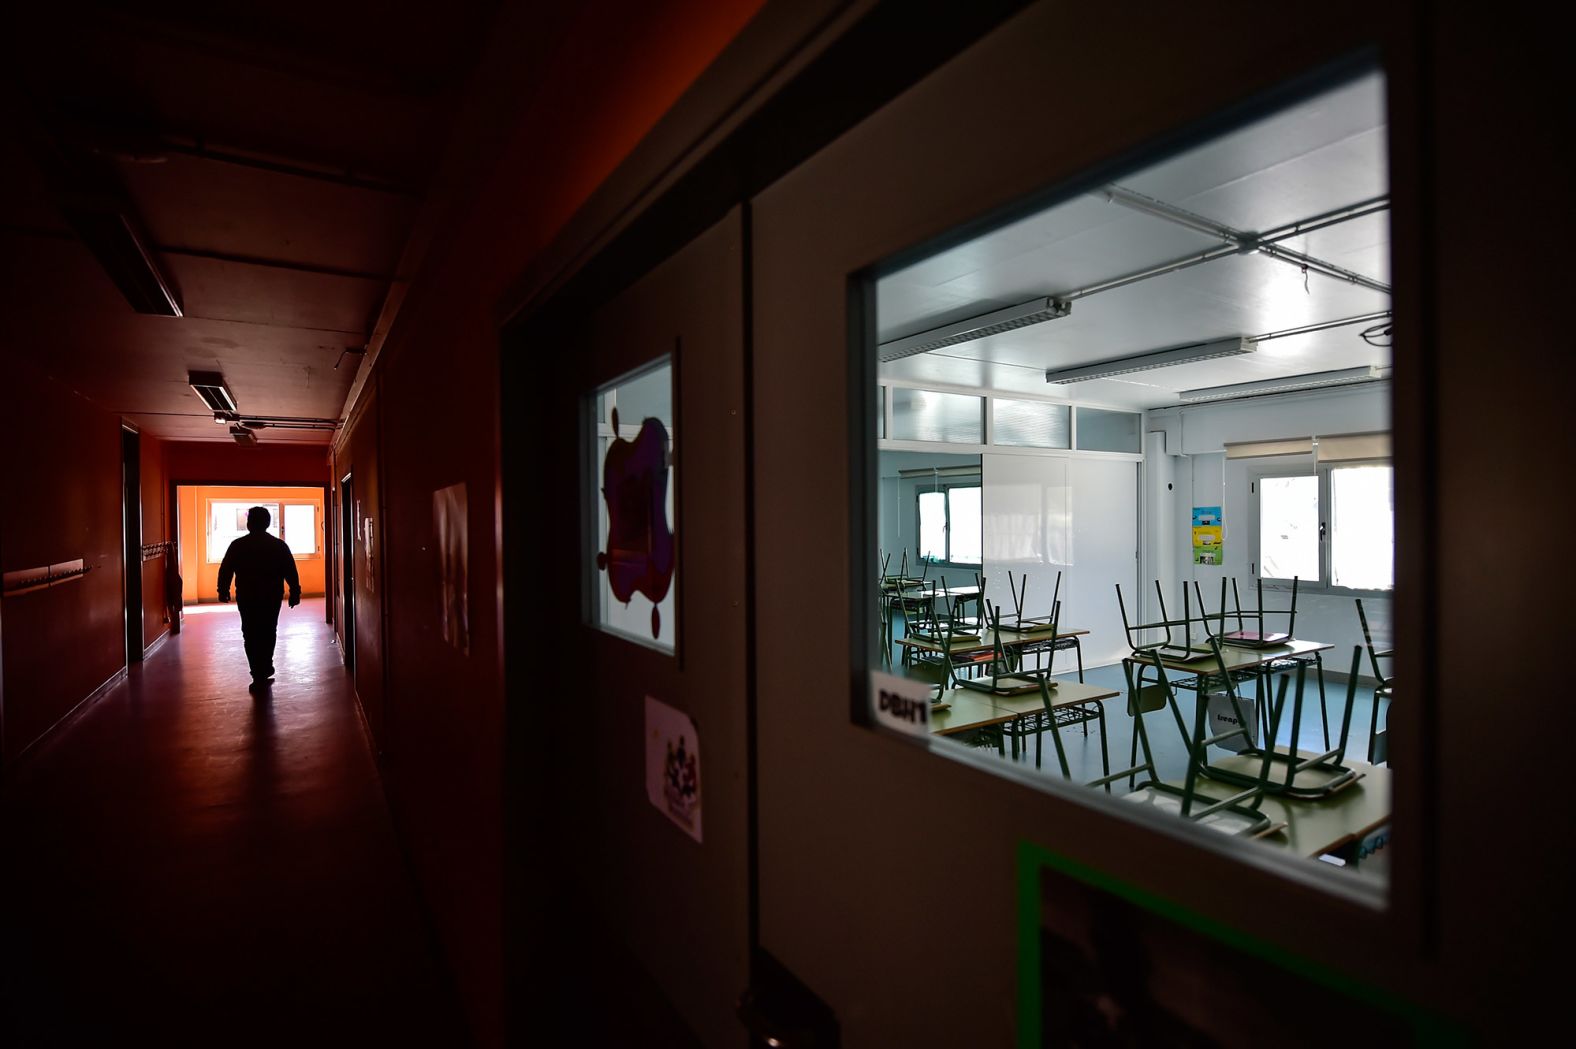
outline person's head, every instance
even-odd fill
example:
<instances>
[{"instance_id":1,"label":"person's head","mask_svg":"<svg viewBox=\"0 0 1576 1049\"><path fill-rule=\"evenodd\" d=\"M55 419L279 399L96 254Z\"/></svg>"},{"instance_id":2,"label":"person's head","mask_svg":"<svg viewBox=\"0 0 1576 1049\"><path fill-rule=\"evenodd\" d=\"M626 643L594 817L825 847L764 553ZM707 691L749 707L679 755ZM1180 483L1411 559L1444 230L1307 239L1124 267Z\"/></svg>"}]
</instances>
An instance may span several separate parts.
<instances>
[{"instance_id":1,"label":"person's head","mask_svg":"<svg viewBox=\"0 0 1576 1049\"><path fill-rule=\"evenodd\" d=\"M249 509L247 516L247 527L252 532L260 532L266 530L271 522L271 514L267 508L260 506L255 506Z\"/></svg>"}]
</instances>

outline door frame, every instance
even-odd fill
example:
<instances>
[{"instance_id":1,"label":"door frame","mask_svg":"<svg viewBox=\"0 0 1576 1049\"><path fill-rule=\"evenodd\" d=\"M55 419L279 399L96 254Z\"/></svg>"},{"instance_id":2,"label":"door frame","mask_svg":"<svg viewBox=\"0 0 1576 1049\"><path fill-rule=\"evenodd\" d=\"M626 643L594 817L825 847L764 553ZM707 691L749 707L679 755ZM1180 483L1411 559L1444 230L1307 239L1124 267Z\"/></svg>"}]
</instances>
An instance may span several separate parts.
<instances>
[{"instance_id":1,"label":"door frame","mask_svg":"<svg viewBox=\"0 0 1576 1049\"><path fill-rule=\"evenodd\" d=\"M142 569L143 512L141 494L140 430L123 421L120 426L122 469L123 596L125 656L127 668L144 659L144 603Z\"/></svg>"},{"instance_id":2,"label":"door frame","mask_svg":"<svg viewBox=\"0 0 1576 1049\"><path fill-rule=\"evenodd\" d=\"M354 586L355 574L354 560L357 548L354 538L354 470L346 472L338 483L338 511L336 515L336 527L340 533L338 572L334 572L342 614L340 625L342 660L347 672L354 676L356 659L355 624L356 611Z\"/></svg>"}]
</instances>

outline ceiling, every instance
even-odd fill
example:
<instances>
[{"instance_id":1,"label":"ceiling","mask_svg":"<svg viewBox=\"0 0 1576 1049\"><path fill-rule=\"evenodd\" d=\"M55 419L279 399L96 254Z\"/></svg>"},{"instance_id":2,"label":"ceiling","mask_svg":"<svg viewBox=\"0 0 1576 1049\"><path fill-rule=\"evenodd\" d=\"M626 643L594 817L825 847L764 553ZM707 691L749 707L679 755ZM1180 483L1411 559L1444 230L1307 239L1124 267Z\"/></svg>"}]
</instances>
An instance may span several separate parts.
<instances>
[{"instance_id":1,"label":"ceiling","mask_svg":"<svg viewBox=\"0 0 1576 1049\"><path fill-rule=\"evenodd\" d=\"M1178 391L1369 365L1389 366L1389 351L1359 339L1363 324L1259 342L1251 354L1062 385L1046 383L1044 371L1221 338L1258 335L1390 309L1389 295L1254 253L1227 257L1073 300L1070 316L881 365L882 378L1014 391L1120 407L1149 408L1178 403ZM1266 231L1389 193L1383 77L1375 73L1119 180L1116 184L1244 232ZM877 289L880 339L884 342L1043 296L1057 296L1221 246L1221 239L1113 201L1103 192L1072 199L882 278ZM1281 245L1388 284L1389 222L1387 210L1280 241Z\"/></svg>"},{"instance_id":2,"label":"ceiling","mask_svg":"<svg viewBox=\"0 0 1576 1049\"><path fill-rule=\"evenodd\" d=\"M186 382L189 370L222 372L244 415L338 419L379 315L396 302L402 255L448 139L450 123L479 52L497 0L457 0L444 6L441 18L393 18L386 5L342 0L287 0L241 5L176 0L133 13L130 4L38 5L11 18L0 107L14 133L0 143L0 353L21 356L144 432L175 439L230 440ZM138 314L66 221L61 171L88 172L95 189L124 202L177 293L183 317ZM262 429L263 442L328 443L329 431Z\"/></svg>"}]
</instances>

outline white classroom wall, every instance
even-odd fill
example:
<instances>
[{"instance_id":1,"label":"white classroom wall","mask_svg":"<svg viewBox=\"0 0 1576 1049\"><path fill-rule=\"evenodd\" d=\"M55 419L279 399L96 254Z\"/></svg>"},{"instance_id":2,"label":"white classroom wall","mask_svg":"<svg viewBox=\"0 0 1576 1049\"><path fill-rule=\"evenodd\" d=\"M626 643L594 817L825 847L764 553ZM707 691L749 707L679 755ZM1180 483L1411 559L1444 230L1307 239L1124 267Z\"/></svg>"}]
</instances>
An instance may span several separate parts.
<instances>
[{"instance_id":1,"label":"white classroom wall","mask_svg":"<svg viewBox=\"0 0 1576 1049\"><path fill-rule=\"evenodd\" d=\"M1146 584L1151 590L1145 614L1155 613L1152 589L1155 578L1164 580L1167 609L1175 614L1182 584L1197 582L1212 610L1219 598L1221 578L1235 578L1248 605L1256 557L1256 505L1248 484L1256 468L1295 465L1296 458L1226 460L1225 443L1390 430L1388 382L1353 387L1154 410L1148 413L1148 462L1152 470L1145 491L1148 507L1145 541ZM1363 643L1353 597L1299 593L1295 633L1300 637L1333 643L1337 647L1325 657L1327 671L1349 669L1353 646ZM1218 566L1192 564L1191 511L1193 506L1221 506L1224 528L1224 561ZM1391 599L1365 596L1362 602L1376 639L1391 640ZM1272 607L1283 607L1290 594L1265 587L1265 601ZM1164 492L1168 480L1175 488Z\"/></svg>"}]
</instances>

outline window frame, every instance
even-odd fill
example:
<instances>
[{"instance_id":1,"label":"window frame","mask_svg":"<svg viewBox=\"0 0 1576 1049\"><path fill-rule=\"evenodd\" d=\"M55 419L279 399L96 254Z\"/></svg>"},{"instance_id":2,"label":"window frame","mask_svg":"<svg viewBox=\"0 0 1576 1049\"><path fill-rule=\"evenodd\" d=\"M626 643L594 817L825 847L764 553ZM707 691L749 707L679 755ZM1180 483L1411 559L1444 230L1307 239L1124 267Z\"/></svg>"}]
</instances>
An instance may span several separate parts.
<instances>
[{"instance_id":1,"label":"window frame","mask_svg":"<svg viewBox=\"0 0 1576 1049\"><path fill-rule=\"evenodd\" d=\"M1298 578L1297 585L1299 592L1342 597L1373 598L1391 598L1395 594L1394 570L1392 565L1392 586L1388 588L1354 588L1333 584L1333 527L1328 513L1333 504L1333 472L1343 468L1381 466L1391 469L1392 508L1394 499L1394 467L1392 458L1384 457L1309 464L1269 466L1250 469L1248 476L1253 518L1252 532L1253 554L1250 574L1262 578L1266 589L1290 591L1292 579L1262 576L1262 494L1257 490L1260 481L1266 478L1315 477L1317 481L1318 515L1319 520L1318 553L1319 576L1317 580Z\"/></svg>"},{"instance_id":2,"label":"window frame","mask_svg":"<svg viewBox=\"0 0 1576 1049\"><path fill-rule=\"evenodd\" d=\"M312 507L314 511L314 552L307 554L292 552L293 559L297 561L310 561L323 559L325 555L324 521L325 517L321 504L314 499L282 498L249 500L210 497L204 500L204 543L206 550L206 564L220 565L229 544L223 544L225 549L218 549L212 529L214 503L223 503L250 506L262 505L269 507L277 519L270 524L277 525L280 540L284 540L286 530L284 510L287 506L304 505Z\"/></svg>"},{"instance_id":3,"label":"window frame","mask_svg":"<svg viewBox=\"0 0 1576 1049\"><path fill-rule=\"evenodd\" d=\"M977 562L963 562L952 560L951 490L955 488L974 488L979 489L983 508L983 474L972 479L959 479L942 482L934 486L917 490L915 494L914 514L916 539L922 535L921 497L926 494L939 492L944 495L943 507L946 518L943 528L946 546L945 557L940 560L931 560L927 562L930 566L945 569L968 570L977 572L983 569L983 548L981 552L981 560ZM924 556L921 545L920 556Z\"/></svg>"}]
</instances>

